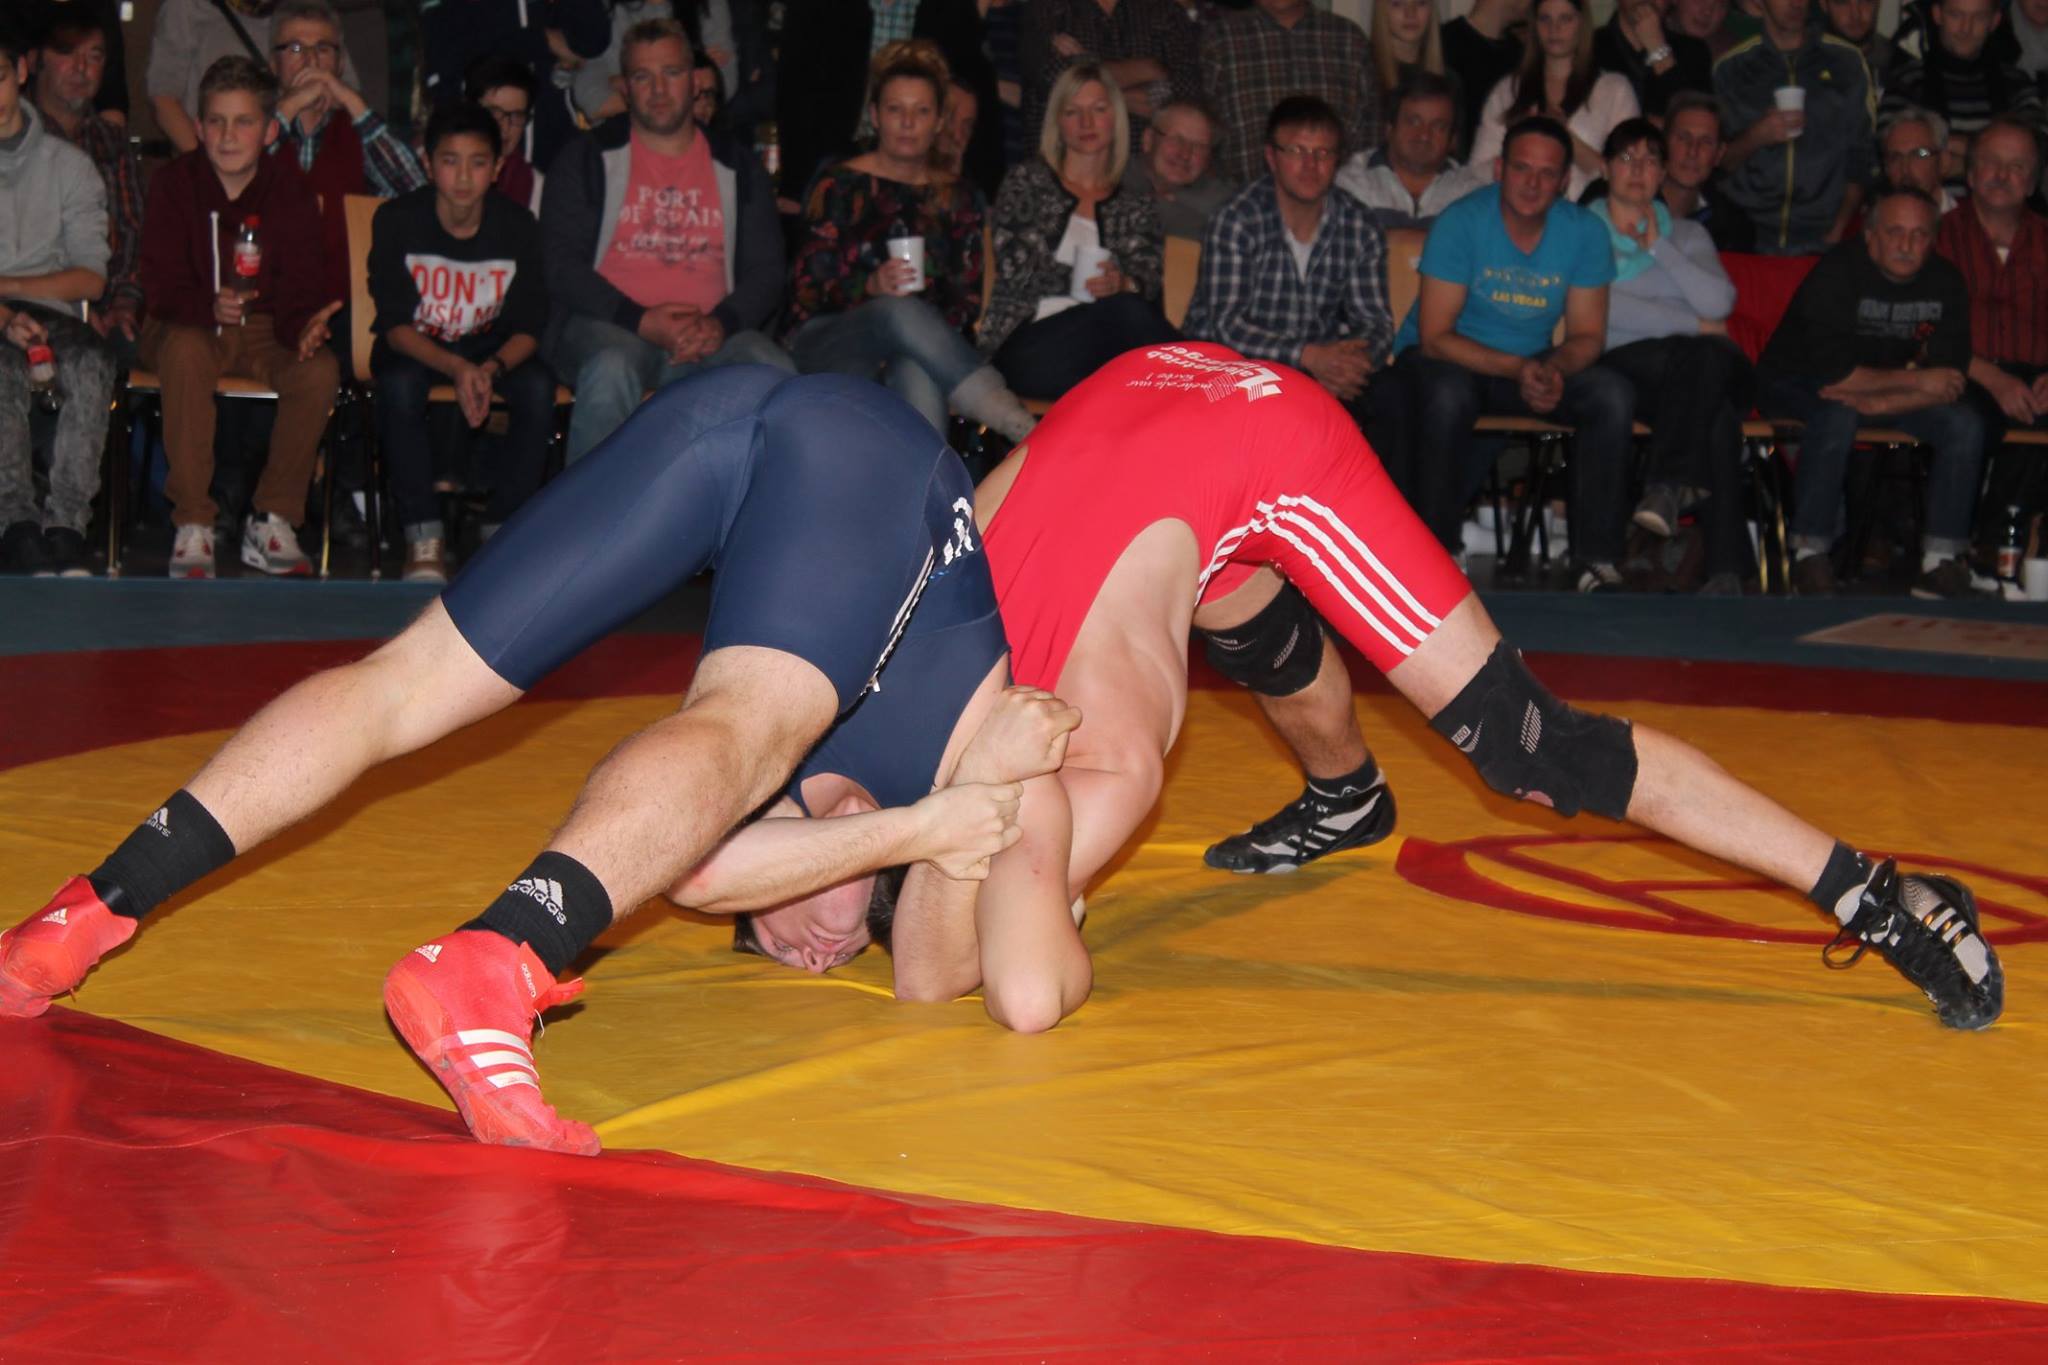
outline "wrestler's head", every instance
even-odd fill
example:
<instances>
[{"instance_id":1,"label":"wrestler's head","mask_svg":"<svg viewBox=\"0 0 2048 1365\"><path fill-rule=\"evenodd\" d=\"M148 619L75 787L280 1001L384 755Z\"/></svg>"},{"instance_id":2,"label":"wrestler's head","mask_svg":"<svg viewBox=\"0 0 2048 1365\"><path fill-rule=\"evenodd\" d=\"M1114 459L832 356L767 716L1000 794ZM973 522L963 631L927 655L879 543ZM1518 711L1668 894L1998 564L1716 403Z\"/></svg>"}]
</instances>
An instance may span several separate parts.
<instances>
[{"instance_id":1,"label":"wrestler's head","mask_svg":"<svg viewBox=\"0 0 2048 1365\"><path fill-rule=\"evenodd\" d=\"M896 900L907 869L899 867L855 879L774 909L735 917L733 950L760 954L794 968L821 973L846 964L874 941L887 946Z\"/></svg>"}]
</instances>

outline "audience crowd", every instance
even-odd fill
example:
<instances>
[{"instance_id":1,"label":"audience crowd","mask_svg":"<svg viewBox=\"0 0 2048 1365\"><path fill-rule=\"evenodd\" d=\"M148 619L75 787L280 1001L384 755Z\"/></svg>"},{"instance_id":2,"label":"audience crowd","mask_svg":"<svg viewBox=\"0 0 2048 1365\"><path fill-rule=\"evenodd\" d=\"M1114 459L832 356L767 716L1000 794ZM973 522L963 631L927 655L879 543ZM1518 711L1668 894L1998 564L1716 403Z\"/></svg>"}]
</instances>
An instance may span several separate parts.
<instances>
[{"instance_id":1,"label":"audience crowd","mask_svg":"<svg viewBox=\"0 0 2048 1365\"><path fill-rule=\"evenodd\" d=\"M364 375L409 579L443 581L454 565L442 494L466 470L488 535L542 485L560 385L571 393L565 459L581 459L662 386L713 365L856 374L891 387L943 433L955 418L1015 443L1040 409L1129 347L1203 339L1303 370L1346 406L1431 530L1462 555L1468 509L1502 452L1480 417L1535 418L1570 428L1569 543L1576 586L1609 591L1694 525L1702 592L1739 593L1758 576L1744 508L1745 421L1773 418L1792 461L1793 588L1824 595L1865 565L1872 491L1855 451L1872 428L1902 431L1927 452L1908 571L1916 594L1959 598L1993 591L1987 549L2042 510L2048 451L2011 444L2015 431L2048 431L2048 221L2042 211L2048 0L1932 0L1884 33L1878 0L1483 0L1447 19L1432 0L1372 0L1365 26L1303 0L426 0L413 41L355 54L331 0L162 0L145 35L113 4L25 0L0 17L0 572L84 575L113 395L135 368L159 385L174 577L213 577L218 531L261 573L310 573L298 532L339 387ZM254 490L231 498L215 478L237 383L276 397ZM126 56L135 41L140 96L163 141L132 135ZM349 197L375 196L365 262L351 255ZM1192 297L1169 300L1169 258L1192 261Z\"/></svg>"}]
</instances>

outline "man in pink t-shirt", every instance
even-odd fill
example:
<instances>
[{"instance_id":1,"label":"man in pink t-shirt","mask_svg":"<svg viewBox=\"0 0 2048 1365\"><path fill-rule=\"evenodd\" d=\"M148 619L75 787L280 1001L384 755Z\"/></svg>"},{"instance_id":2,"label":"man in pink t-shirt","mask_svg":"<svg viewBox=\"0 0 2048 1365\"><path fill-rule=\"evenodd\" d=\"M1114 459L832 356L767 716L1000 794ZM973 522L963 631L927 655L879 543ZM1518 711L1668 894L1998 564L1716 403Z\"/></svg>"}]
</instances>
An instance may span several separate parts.
<instances>
[{"instance_id":1,"label":"man in pink t-shirt","mask_svg":"<svg viewBox=\"0 0 2048 1365\"><path fill-rule=\"evenodd\" d=\"M780 306L786 269L770 182L748 147L725 144L690 118L692 55L685 31L671 20L638 23L622 36L620 57L628 110L623 130L611 125L572 141L550 169L543 192L541 222L552 308L545 353L554 371L576 394L566 454L572 462L598 444L632 412L644 395L708 366L760 362L794 372L790 358L758 330Z\"/></svg>"}]
</instances>

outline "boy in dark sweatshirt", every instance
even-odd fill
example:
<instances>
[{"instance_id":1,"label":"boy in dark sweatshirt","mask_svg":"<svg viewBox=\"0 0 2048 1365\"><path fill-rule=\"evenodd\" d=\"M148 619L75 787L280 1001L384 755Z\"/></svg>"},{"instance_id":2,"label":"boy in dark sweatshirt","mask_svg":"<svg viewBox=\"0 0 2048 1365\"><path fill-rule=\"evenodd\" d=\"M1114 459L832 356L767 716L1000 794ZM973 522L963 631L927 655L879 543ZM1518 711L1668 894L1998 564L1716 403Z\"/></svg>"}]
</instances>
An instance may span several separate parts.
<instances>
[{"instance_id":1,"label":"boy in dark sweatshirt","mask_svg":"<svg viewBox=\"0 0 2048 1365\"><path fill-rule=\"evenodd\" d=\"M176 540L169 570L172 577L210 578L215 574L213 478L214 387L223 375L254 379L278 393L278 409L268 456L241 546L242 563L271 574L307 574L311 565L296 540L319 441L340 380L336 358L324 345L340 300L322 298L327 280L317 201L293 165L262 153L277 131L273 116L278 92L272 73L245 57L229 56L211 65L200 85L200 148L171 162L151 180L139 270L149 313L141 341L141 361L160 376ZM237 275L236 241L247 224L254 224L261 252L253 275Z\"/></svg>"}]
</instances>

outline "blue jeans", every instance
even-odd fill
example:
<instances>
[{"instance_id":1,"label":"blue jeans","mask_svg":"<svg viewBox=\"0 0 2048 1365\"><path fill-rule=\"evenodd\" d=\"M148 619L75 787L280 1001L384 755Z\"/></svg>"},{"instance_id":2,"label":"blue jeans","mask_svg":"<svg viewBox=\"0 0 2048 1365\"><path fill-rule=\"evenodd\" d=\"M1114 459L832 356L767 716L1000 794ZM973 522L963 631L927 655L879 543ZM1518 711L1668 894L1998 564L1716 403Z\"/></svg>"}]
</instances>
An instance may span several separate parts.
<instances>
[{"instance_id":1,"label":"blue jeans","mask_svg":"<svg viewBox=\"0 0 2048 1365\"><path fill-rule=\"evenodd\" d=\"M918 411L942 434L947 428L947 397L985 363L973 346L925 299L914 296L872 298L843 313L810 318L789 338L789 349L800 373L840 373L883 382Z\"/></svg>"},{"instance_id":2,"label":"blue jeans","mask_svg":"<svg viewBox=\"0 0 2048 1365\"><path fill-rule=\"evenodd\" d=\"M430 389L449 380L443 374L399 353L380 340L373 347L371 360L378 434L390 487L403 527L439 535L440 500L433 487L433 446L428 421ZM516 368L499 375L495 388L506 403L510 422L491 476L491 495L483 518L487 523L502 523L540 488L553 421L555 380L536 356ZM488 332L446 346L474 362L493 354L505 337Z\"/></svg>"},{"instance_id":3,"label":"blue jeans","mask_svg":"<svg viewBox=\"0 0 2048 1365\"><path fill-rule=\"evenodd\" d=\"M548 360L555 373L570 384L576 399L569 426L566 460L573 463L600 443L640 405L644 395L706 369L738 364L767 364L794 374L794 364L783 350L759 332L743 331L729 335L720 349L701 361L670 365L662 351L630 331L585 315L568 318L556 339Z\"/></svg>"},{"instance_id":4,"label":"blue jeans","mask_svg":"<svg viewBox=\"0 0 2048 1365\"><path fill-rule=\"evenodd\" d=\"M1766 416L1795 418L1805 424L1795 479L1795 504L1791 526L1793 543L1799 549L1827 552L1843 530L1844 488L1857 429L1865 425L1900 429L1929 444L1935 452L1926 492L1922 552L1952 557L1966 551L1983 455L1983 418L1966 402L1943 404L1867 420L1846 404L1820 398L1821 380L1766 375L1759 402Z\"/></svg>"}]
</instances>

